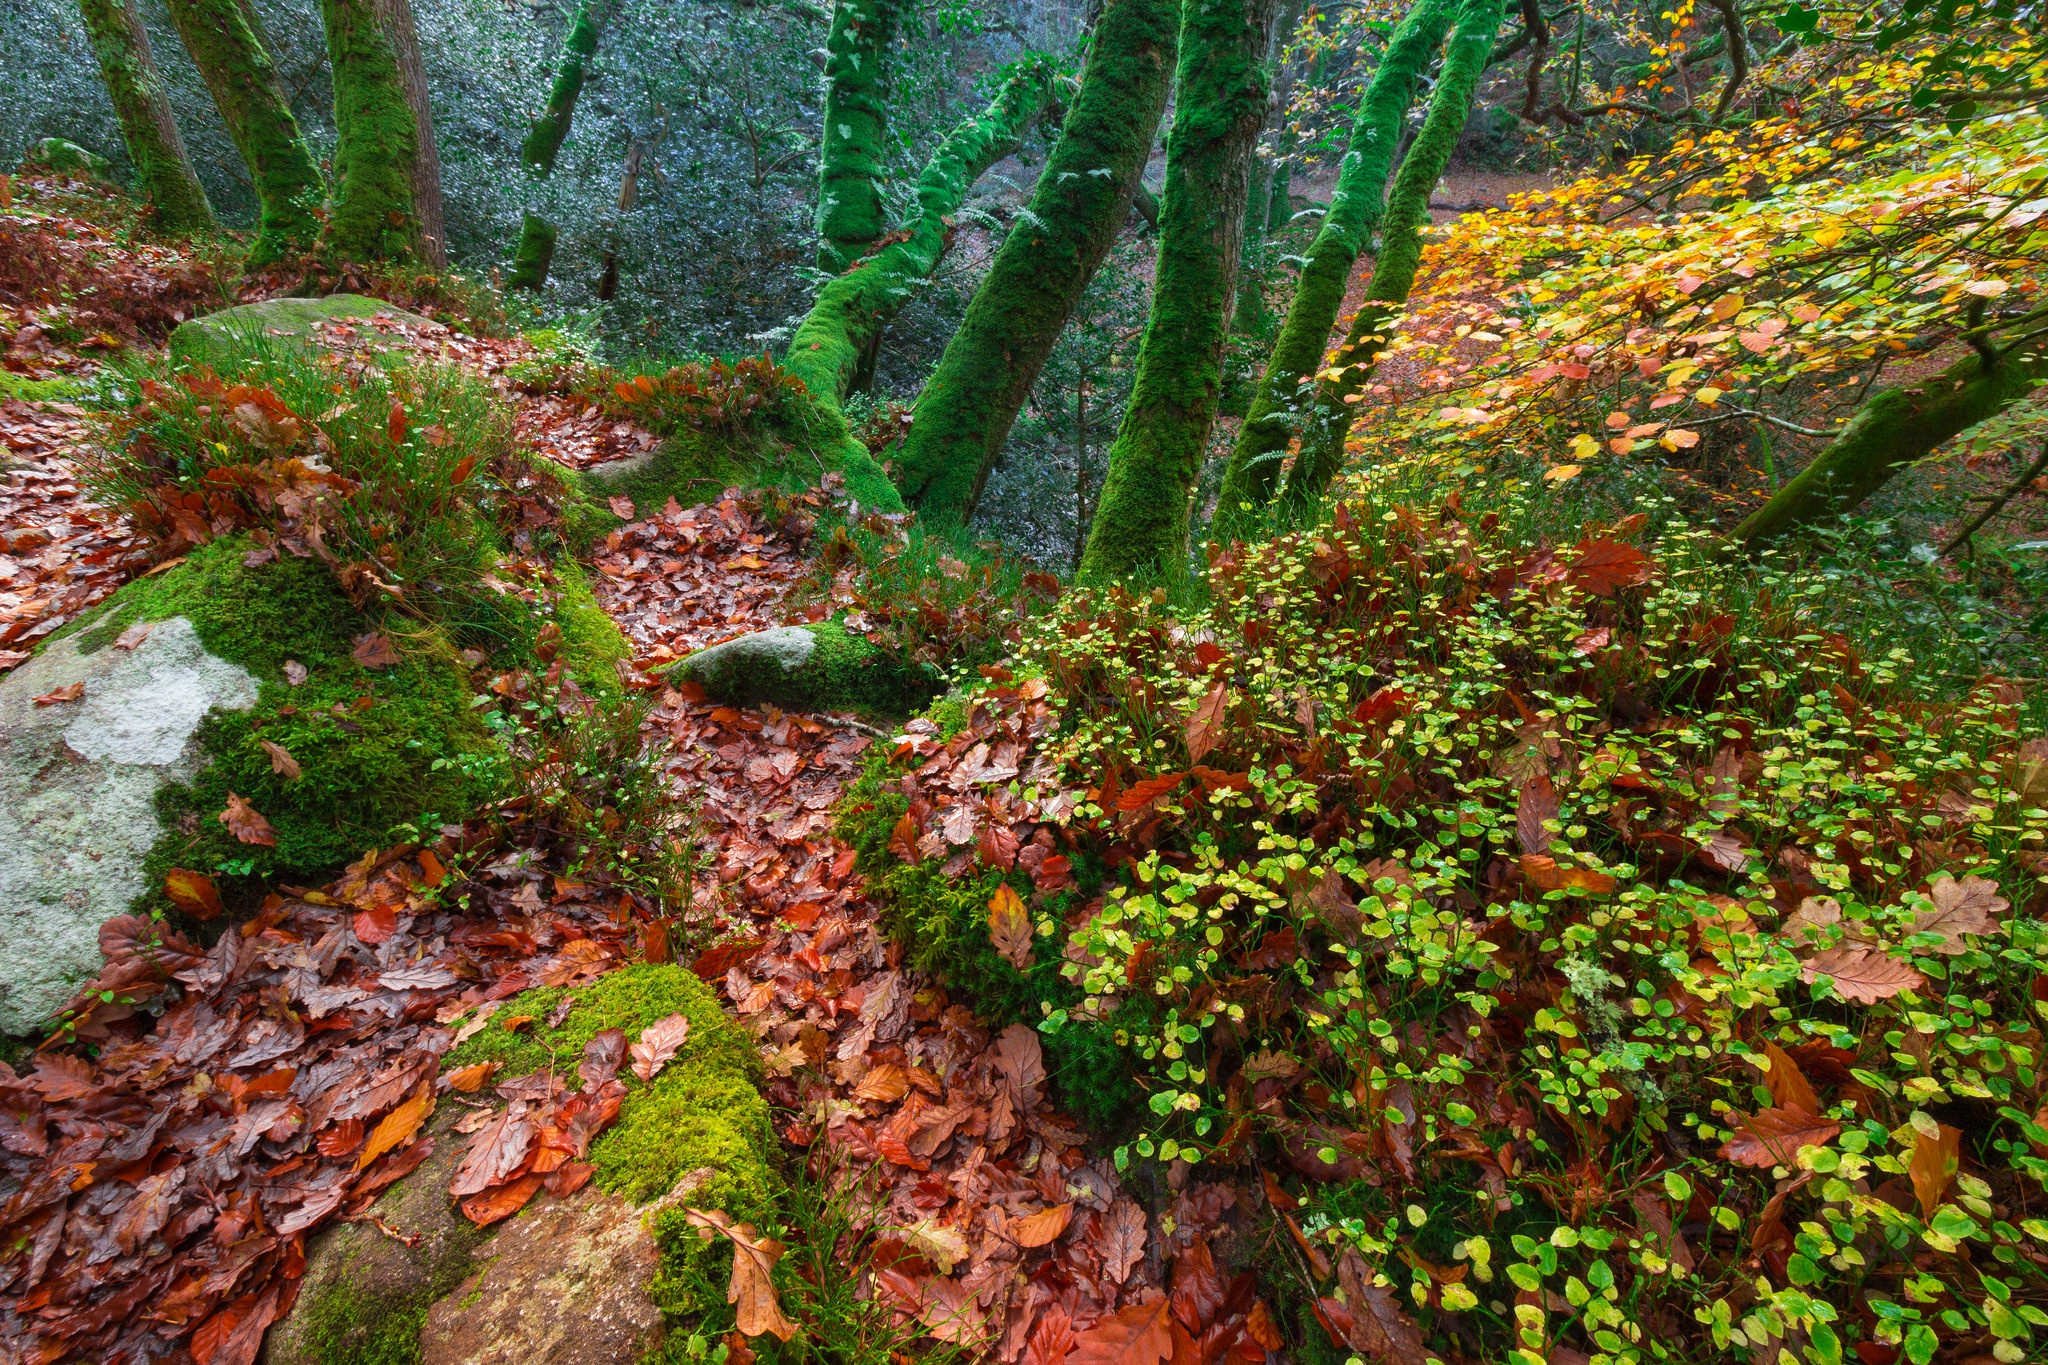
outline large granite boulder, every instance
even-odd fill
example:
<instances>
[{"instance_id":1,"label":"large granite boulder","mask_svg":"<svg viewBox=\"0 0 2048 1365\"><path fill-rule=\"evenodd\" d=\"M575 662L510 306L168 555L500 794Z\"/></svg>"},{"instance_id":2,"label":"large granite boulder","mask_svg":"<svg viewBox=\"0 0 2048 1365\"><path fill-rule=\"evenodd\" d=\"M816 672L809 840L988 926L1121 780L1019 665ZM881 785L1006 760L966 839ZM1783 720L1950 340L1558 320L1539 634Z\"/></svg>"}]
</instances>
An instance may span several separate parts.
<instances>
[{"instance_id":1,"label":"large granite boulder","mask_svg":"<svg viewBox=\"0 0 2048 1365\"><path fill-rule=\"evenodd\" d=\"M257 701L258 681L244 668L208 652L188 617L157 621L138 642L125 635L110 646L87 650L76 636L58 640L0 681L0 1032L24 1033L47 1021L101 965L98 926L145 891L142 861L161 834L155 798L164 784L191 780L205 761L196 737L203 720L217 710L246 710Z\"/></svg>"},{"instance_id":2,"label":"large granite boulder","mask_svg":"<svg viewBox=\"0 0 2048 1365\"><path fill-rule=\"evenodd\" d=\"M320 325L327 322L366 323L383 316L409 327L446 332L444 325L377 299L357 295L341 294L319 297L274 299L225 309L186 321L174 330L167 343L172 356L206 362L227 346L257 338L302 342L309 340Z\"/></svg>"}]
</instances>

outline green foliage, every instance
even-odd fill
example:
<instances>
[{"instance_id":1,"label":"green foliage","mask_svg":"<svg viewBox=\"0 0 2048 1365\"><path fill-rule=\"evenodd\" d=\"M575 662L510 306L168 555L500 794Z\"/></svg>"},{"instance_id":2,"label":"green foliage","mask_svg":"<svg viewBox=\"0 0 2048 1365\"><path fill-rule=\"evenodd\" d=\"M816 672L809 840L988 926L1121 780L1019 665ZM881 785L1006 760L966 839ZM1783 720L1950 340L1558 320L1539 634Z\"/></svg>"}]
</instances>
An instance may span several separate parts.
<instances>
[{"instance_id":1,"label":"green foliage","mask_svg":"<svg viewBox=\"0 0 2048 1365\"><path fill-rule=\"evenodd\" d=\"M85 393L85 386L82 381L62 376L40 379L32 379L10 371L0 370L0 399L17 399L30 402L51 402L74 401Z\"/></svg>"}]
</instances>

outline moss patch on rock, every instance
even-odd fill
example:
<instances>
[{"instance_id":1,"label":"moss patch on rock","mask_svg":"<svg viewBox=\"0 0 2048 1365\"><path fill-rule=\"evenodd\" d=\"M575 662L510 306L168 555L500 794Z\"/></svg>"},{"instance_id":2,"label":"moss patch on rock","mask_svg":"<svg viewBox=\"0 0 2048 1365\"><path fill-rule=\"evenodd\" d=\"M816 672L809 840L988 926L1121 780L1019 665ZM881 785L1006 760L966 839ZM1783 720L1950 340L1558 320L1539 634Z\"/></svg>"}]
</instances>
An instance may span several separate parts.
<instances>
[{"instance_id":1,"label":"moss patch on rock","mask_svg":"<svg viewBox=\"0 0 2048 1365\"><path fill-rule=\"evenodd\" d=\"M789 463L792 449L776 430L764 424L735 431L683 430L667 437L647 453L579 472L575 480L602 515L579 527L584 545L624 522L608 510L608 499L617 496L629 498L640 517L657 515L671 496L682 507L718 499L728 487L803 487L804 482Z\"/></svg>"},{"instance_id":2,"label":"moss patch on rock","mask_svg":"<svg viewBox=\"0 0 2048 1365\"><path fill-rule=\"evenodd\" d=\"M280 298L220 310L182 323L171 333L167 345L172 358L207 364L243 353L255 339L308 340L319 325L328 321L363 322L385 313L411 326L434 326L430 320L381 300L358 295L339 294L314 298Z\"/></svg>"},{"instance_id":3,"label":"moss patch on rock","mask_svg":"<svg viewBox=\"0 0 2048 1365\"><path fill-rule=\"evenodd\" d=\"M766 701L798 709L858 709L903 715L929 702L940 689L939 680L927 669L908 663L830 621L756 632L698 652L671 669L671 678L699 682L712 697L735 703Z\"/></svg>"}]
</instances>

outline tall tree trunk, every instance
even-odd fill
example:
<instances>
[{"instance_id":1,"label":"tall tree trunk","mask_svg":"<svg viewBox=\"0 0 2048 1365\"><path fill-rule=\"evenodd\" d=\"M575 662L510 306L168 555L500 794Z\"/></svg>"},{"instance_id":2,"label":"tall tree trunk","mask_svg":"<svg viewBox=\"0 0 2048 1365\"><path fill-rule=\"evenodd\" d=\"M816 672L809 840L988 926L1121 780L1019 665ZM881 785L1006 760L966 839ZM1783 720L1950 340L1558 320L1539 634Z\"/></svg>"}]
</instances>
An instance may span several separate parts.
<instances>
[{"instance_id":1,"label":"tall tree trunk","mask_svg":"<svg viewBox=\"0 0 2048 1365\"><path fill-rule=\"evenodd\" d=\"M424 262L438 270L448 266L445 238L445 215L439 163L424 65L411 0L376 0L379 17L394 53L404 97L412 115L415 129L415 153L410 170L414 206L420 229L420 254Z\"/></svg>"},{"instance_id":2,"label":"tall tree trunk","mask_svg":"<svg viewBox=\"0 0 2048 1365\"><path fill-rule=\"evenodd\" d=\"M574 108L599 42L601 19L591 0L584 0L574 15L545 109L534 121L522 150L522 164L535 182L549 178L570 130ZM557 238L557 228L538 214L526 211L506 288L538 290L545 284Z\"/></svg>"},{"instance_id":3,"label":"tall tree trunk","mask_svg":"<svg viewBox=\"0 0 2048 1365\"><path fill-rule=\"evenodd\" d=\"M884 169L885 108L882 97L883 68L894 25L893 0L842 0L835 6L829 38L817 216L818 268L834 275L842 272L887 231L879 180Z\"/></svg>"},{"instance_id":4,"label":"tall tree trunk","mask_svg":"<svg viewBox=\"0 0 2048 1365\"><path fill-rule=\"evenodd\" d=\"M339 260L360 262L417 259L420 255L421 224L414 189L419 143L418 124L406 94L398 57L382 21L379 0L320 0L332 72L338 141L334 157L334 201L328 225L326 250Z\"/></svg>"},{"instance_id":5,"label":"tall tree trunk","mask_svg":"<svg viewBox=\"0 0 2048 1365\"><path fill-rule=\"evenodd\" d=\"M1943 442L2012 405L2048 377L2048 353L2039 337L2016 344L1988 366L1983 354L1969 354L1938 375L1884 391L1869 399L1813 461L1734 531L1734 538L1747 548L1758 549L1802 527L1851 511L1898 473L1930 454Z\"/></svg>"},{"instance_id":6,"label":"tall tree trunk","mask_svg":"<svg viewBox=\"0 0 2048 1365\"><path fill-rule=\"evenodd\" d=\"M1114 441L1080 576L1098 581L1134 575L1177 576L1185 567L1192 496L1220 396L1222 364L1241 248L1249 170L1270 91L1266 64L1276 0L1184 0L1175 118L1170 135L1153 298L1136 365L1133 391Z\"/></svg>"},{"instance_id":7,"label":"tall tree trunk","mask_svg":"<svg viewBox=\"0 0 2048 1365\"><path fill-rule=\"evenodd\" d=\"M1023 402L1074 308L1130 211L1134 191L1151 150L1173 75L1179 14L1174 0L1108 0L1095 29L1083 81L1027 209L1018 216L915 405L912 426L898 459L903 493L930 522L959 524L969 517Z\"/></svg>"},{"instance_id":8,"label":"tall tree trunk","mask_svg":"<svg viewBox=\"0 0 2048 1365\"><path fill-rule=\"evenodd\" d=\"M637 184L646 144L637 137L631 141L622 172L621 185L614 216L607 229L607 239L603 254L597 296L600 301L609 302L616 297L619 280L617 248L624 215L631 211L637 200Z\"/></svg>"},{"instance_id":9,"label":"tall tree trunk","mask_svg":"<svg viewBox=\"0 0 2048 1365\"><path fill-rule=\"evenodd\" d=\"M169 0L169 14L186 48L203 77L229 133L248 168L259 202L258 234L246 262L253 268L313 249L320 232L317 210L325 194L321 174L300 132L273 60L238 0Z\"/></svg>"},{"instance_id":10,"label":"tall tree trunk","mask_svg":"<svg viewBox=\"0 0 2048 1365\"><path fill-rule=\"evenodd\" d=\"M1249 181L1245 198L1245 222L1233 329L1240 335L1255 335L1266 326L1269 318L1264 291L1263 256L1257 252L1270 230L1268 185L1272 176L1278 174L1279 158L1253 157L1248 168ZM1302 8L1301 0L1279 0L1273 22L1266 63L1271 74L1266 121L1286 132L1291 73L1284 69L1283 57Z\"/></svg>"},{"instance_id":11,"label":"tall tree trunk","mask_svg":"<svg viewBox=\"0 0 2048 1365\"><path fill-rule=\"evenodd\" d=\"M158 226L171 231L193 231L214 227L215 219L203 188L197 180L154 63L153 55L134 0L79 0L80 12L135 170L138 187L153 208Z\"/></svg>"},{"instance_id":12,"label":"tall tree trunk","mask_svg":"<svg viewBox=\"0 0 2048 1365\"><path fill-rule=\"evenodd\" d=\"M898 511L904 506L894 485L848 428L840 405L873 338L937 266L947 246L950 218L975 182L993 164L1014 150L1050 94L1051 64L1036 56L1026 59L984 112L963 122L943 142L919 176L919 212L905 225L906 237L861 260L853 269L827 282L791 341L785 367L804 383L814 409L813 434L822 438L826 454L843 471L849 491L865 506Z\"/></svg>"},{"instance_id":13,"label":"tall tree trunk","mask_svg":"<svg viewBox=\"0 0 2048 1365\"><path fill-rule=\"evenodd\" d=\"M1289 502L1300 509L1320 498L1341 465L1345 443L1357 402L1413 285L1422 251L1422 229L1429 223L1428 204L1472 108L1476 87L1488 62L1503 13L1502 0L1463 0L1423 126L1401 160L1388 198L1382 242L1362 305L1333 361L1336 378L1322 380L1316 396L1318 412L1307 428L1285 492Z\"/></svg>"},{"instance_id":14,"label":"tall tree trunk","mask_svg":"<svg viewBox=\"0 0 2048 1365\"><path fill-rule=\"evenodd\" d=\"M1329 207L1297 281L1294 297L1232 452L1218 504L1217 525L1226 538L1244 528L1272 496L1305 399L1339 313L1353 266L1380 224L1386 204L1387 180L1402 126L1418 85L1450 25L1450 0L1415 0L1391 39L1361 101Z\"/></svg>"}]
</instances>

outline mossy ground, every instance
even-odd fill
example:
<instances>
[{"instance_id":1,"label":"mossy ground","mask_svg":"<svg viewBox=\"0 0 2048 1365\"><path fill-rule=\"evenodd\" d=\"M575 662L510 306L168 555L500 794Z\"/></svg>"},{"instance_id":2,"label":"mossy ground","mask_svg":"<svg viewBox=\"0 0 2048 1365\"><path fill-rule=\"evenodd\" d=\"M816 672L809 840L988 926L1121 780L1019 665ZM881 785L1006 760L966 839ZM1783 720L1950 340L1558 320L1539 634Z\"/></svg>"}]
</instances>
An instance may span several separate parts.
<instances>
[{"instance_id":1,"label":"mossy ground","mask_svg":"<svg viewBox=\"0 0 2048 1365\"><path fill-rule=\"evenodd\" d=\"M816 469L808 480L797 462L810 459L769 423L736 431L683 430L665 438L645 461L635 463L629 471L609 475L586 471L574 480L589 504L588 511L571 524L580 544L586 545L625 523L608 509L608 499L619 495L630 499L639 517L656 516L672 496L681 507L718 499L726 489L737 487L804 487L816 479Z\"/></svg>"},{"instance_id":2,"label":"mossy ground","mask_svg":"<svg viewBox=\"0 0 2048 1365\"><path fill-rule=\"evenodd\" d=\"M74 400L85 392L85 386L80 380L61 376L44 379L31 379L10 371L0 370L0 401L12 399L34 402L57 402Z\"/></svg>"}]
</instances>

